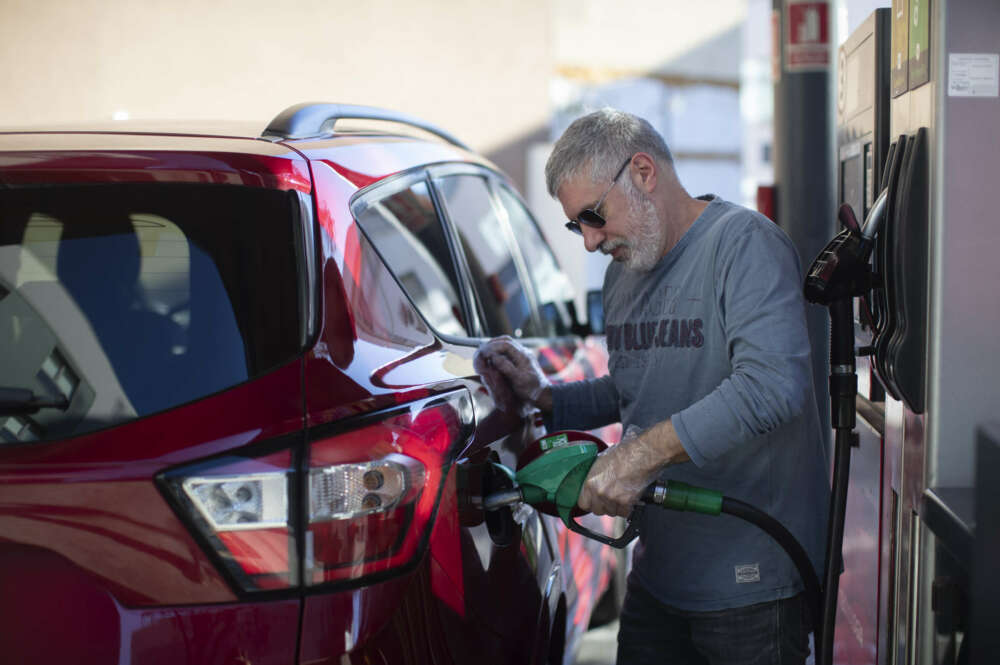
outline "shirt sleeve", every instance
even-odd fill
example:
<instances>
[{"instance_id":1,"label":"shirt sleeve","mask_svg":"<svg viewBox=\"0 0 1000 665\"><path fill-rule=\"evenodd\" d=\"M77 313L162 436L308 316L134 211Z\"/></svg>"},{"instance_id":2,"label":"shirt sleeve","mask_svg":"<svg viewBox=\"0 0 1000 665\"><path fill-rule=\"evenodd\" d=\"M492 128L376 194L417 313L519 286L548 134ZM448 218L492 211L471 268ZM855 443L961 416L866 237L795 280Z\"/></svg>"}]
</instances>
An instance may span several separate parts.
<instances>
[{"instance_id":1,"label":"shirt sleeve","mask_svg":"<svg viewBox=\"0 0 1000 665\"><path fill-rule=\"evenodd\" d=\"M592 430L620 421L618 393L610 375L598 378L552 385L553 410L548 425L551 430L570 429Z\"/></svg>"},{"instance_id":2,"label":"shirt sleeve","mask_svg":"<svg viewBox=\"0 0 1000 665\"><path fill-rule=\"evenodd\" d=\"M810 352L797 253L788 238L776 227L759 224L740 230L719 249L715 271L716 289L732 371L710 394L672 416L672 422L685 449L696 465L700 466L717 459L736 446L775 429L800 415L813 395Z\"/></svg>"}]
</instances>

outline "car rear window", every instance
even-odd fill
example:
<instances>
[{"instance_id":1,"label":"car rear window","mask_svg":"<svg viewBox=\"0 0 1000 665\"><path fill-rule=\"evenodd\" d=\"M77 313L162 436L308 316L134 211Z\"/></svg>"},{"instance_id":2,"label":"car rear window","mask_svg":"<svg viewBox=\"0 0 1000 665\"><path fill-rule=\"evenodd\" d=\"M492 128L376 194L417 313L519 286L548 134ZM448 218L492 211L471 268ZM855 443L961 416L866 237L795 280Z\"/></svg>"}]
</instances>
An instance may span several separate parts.
<instances>
[{"instance_id":1,"label":"car rear window","mask_svg":"<svg viewBox=\"0 0 1000 665\"><path fill-rule=\"evenodd\" d=\"M300 263L297 199L289 192L221 185L119 184L0 189L0 385L6 400L0 415L0 443L55 439L91 431L168 409L244 382L297 356L302 346ZM63 405L38 409L17 406L29 397Z\"/></svg>"}]
</instances>

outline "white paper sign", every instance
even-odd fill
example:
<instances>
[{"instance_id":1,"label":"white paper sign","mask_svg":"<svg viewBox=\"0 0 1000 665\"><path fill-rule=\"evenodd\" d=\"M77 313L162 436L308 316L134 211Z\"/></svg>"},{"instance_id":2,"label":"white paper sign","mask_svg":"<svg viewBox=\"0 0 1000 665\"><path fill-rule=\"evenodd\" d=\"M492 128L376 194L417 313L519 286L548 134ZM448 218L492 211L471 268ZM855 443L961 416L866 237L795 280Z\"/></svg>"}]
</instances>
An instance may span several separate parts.
<instances>
[{"instance_id":1,"label":"white paper sign","mask_svg":"<svg viewBox=\"0 0 1000 665\"><path fill-rule=\"evenodd\" d=\"M970 54L950 53L949 57L948 80L948 95L955 97L998 97L1000 93L1000 54L982 53Z\"/></svg>"}]
</instances>

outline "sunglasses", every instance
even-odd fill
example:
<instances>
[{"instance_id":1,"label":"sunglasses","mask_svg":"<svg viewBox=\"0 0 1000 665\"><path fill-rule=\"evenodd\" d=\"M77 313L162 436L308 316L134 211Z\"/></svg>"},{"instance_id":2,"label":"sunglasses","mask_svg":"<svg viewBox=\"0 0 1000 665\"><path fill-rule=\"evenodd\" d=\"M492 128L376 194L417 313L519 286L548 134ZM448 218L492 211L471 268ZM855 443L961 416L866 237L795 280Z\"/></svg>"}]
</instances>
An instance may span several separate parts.
<instances>
[{"instance_id":1,"label":"sunglasses","mask_svg":"<svg viewBox=\"0 0 1000 665\"><path fill-rule=\"evenodd\" d=\"M567 229L579 235L582 235L582 224L594 228L601 228L607 223L602 215L597 212L623 172L632 160L631 155L622 165L613 178L610 184L593 208L589 208L582 210L574 220L571 220L565 224Z\"/></svg>"}]
</instances>

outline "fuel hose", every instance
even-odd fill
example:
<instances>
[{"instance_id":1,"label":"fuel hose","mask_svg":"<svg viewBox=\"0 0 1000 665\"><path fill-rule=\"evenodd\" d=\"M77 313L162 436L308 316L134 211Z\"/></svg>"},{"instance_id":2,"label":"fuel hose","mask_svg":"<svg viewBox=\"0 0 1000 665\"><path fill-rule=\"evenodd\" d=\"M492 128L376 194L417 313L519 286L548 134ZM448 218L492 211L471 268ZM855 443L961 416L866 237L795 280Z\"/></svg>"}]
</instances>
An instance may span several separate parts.
<instances>
[{"instance_id":1,"label":"fuel hose","mask_svg":"<svg viewBox=\"0 0 1000 665\"><path fill-rule=\"evenodd\" d=\"M744 502L728 497L723 497L721 511L753 524L769 534L787 553L798 571L804 586L804 594L812 623L815 644L820 644L822 609L823 603L819 579L807 554L800 544L782 524L769 515Z\"/></svg>"},{"instance_id":2,"label":"fuel hose","mask_svg":"<svg viewBox=\"0 0 1000 665\"><path fill-rule=\"evenodd\" d=\"M675 481L668 481L664 483L656 483L647 488L641 499L647 504L657 505L667 509L714 515L725 513L755 525L773 538L789 556L797 570L804 586L805 598L814 634L814 644L821 645L823 597L818 577L808 556L798 540L778 521L766 513L743 501L724 496L717 492ZM817 665L825 663L817 647Z\"/></svg>"}]
</instances>

